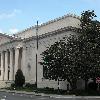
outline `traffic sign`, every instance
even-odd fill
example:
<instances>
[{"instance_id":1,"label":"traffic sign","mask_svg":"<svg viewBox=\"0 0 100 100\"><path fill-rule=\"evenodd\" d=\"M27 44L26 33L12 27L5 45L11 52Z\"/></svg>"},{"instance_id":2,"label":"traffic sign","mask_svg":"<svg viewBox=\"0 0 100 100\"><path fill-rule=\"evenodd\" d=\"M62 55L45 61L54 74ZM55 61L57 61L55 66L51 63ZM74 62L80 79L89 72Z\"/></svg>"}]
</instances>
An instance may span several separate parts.
<instances>
[{"instance_id":1,"label":"traffic sign","mask_svg":"<svg viewBox=\"0 0 100 100\"><path fill-rule=\"evenodd\" d=\"M100 77L97 77L96 79L96 83L100 83Z\"/></svg>"}]
</instances>

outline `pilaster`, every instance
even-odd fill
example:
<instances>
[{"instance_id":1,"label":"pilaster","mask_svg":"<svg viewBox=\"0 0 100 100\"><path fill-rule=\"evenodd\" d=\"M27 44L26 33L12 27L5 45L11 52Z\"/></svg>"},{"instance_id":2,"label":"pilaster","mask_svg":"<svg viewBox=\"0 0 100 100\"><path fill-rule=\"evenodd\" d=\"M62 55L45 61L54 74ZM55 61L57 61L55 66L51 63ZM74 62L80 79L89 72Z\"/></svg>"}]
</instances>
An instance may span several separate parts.
<instances>
[{"instance_id":1,"label":"pilaster","mask_svg":"<svg viewBox=\"0 0 100 100\"><path fill-rule=\"evenodd\" d=\"M8 51L6 51L5 54L5 71L4 80L8 80Z\"/></svg>"},{"instance_id":2,"label":"pilaster","mask_svg":"<svg viewBox=\"0 0 100 100\"><path fill-rule=\"evenodd\" d=\"M16 48L15 51L15 62L14 75L15 75L18 69L18 65L19 53L19 48Z\"/></svg>"},{"instance_id":3,"label":"pilaster","mask_svg":"<svg viewBox=\"0 0 100 100\"><path fill-rule=\"evenodd\" d=\"M14 61L12 60L14 60L13 55L13 50L11 48L10 53L10 73L9 80L15 80L13 79L14 73L14 66L13 65Z\"/></svg>"},{"instance_id":4,"label":"pilaster","mask_svg":"<svg viewBox=\"0 0 100 100\"><path fill-rule=\"evenodd\" d=\"M26 55L26 48L23 48L22 51L22 62L21 67L22 65L23 74L25 74L24 70L26 62L25 64L26 59L25 61Z\"/></svg>"},{"instance_id":5,"label":"pilaster","mask_svg":"<svg viewBox=\"0 0 100 100\"><path fill-rule=\"evenodd\" d=\"M1 80L4 80L4 64L3 66L4 58L4 52L2 52L1 55Z\"/></svg>"}]
</instances>

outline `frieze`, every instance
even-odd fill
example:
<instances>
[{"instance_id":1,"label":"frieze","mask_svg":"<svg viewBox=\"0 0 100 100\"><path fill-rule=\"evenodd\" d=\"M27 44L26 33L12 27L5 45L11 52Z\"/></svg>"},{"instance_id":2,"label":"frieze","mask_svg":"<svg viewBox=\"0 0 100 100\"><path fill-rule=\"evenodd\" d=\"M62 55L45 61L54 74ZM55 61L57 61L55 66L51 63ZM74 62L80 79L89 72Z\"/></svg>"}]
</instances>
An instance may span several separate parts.
<instances>
[{"instance_id":1,"label":"frieze","mask_svg":"<svg viewBox=\"0 0 100 100\"><path fill-rule=\"evenodd\" d=\"M43 26L46 26L47 25L58 21L66 18L69 17L75 18L80 20L80 16L78 16L74 14L68 14L66 15L65 15L61 17L54 19L45 23L43 23L40 25L38 25L38 29L39 28ZM27 31L31 29L33 29L37 27L37 25L33 26L32 26L20 32L19 32L15 34L20 34Z\"/></svg>"},{"instance_id":2,"label":"frieze","mask_svg":"<svg viewBox=\"0 0 100 100\"><path fill-rule=\"evenodd\" d=\"M66 27L65 27L54 31L43 34L38 36L38 39L41 39L53 36L57 34L61 34L61 32L71 31L74 32L81 33L82 30L79 28L74 27L70 26ZM22 42L33 41L31 40L36 40L36 36L32 36L32 37L24 39L24 41Z\"/></svg>"}]
</instances>

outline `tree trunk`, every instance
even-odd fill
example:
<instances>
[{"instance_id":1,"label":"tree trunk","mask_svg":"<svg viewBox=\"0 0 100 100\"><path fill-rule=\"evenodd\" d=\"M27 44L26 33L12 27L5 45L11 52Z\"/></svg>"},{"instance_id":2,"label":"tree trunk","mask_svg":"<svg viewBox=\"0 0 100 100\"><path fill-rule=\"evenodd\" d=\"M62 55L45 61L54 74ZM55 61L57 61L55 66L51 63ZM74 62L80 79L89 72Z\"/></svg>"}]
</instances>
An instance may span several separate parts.
<instances>
[{"instance_id":1,"label":"tree trunk","mask_svg":"<svg viewBox=\"0 0 100 100\"><path fill-rule=\"evenodd\" d=\"M59 81L59 77L58 79L58 95L60 93L60 89L59 88L60 86Z\"/></svg>"},{"instance_id":2,"label":"tree trunk","mask_svg":"<svg viewBox=\"0 0 100 100\"><path fill-rule=\"evenodd\" d=\"M77 88L76 83L78 81L74 80L72 82L73 86L73 90L75 90Z\"/></svg>"},{"instance_id":3,"label":"tree trunk","mask_svg":"<svg viewBox=\"0 0 100 100\"><path fill-rule=\"evenodd\" d=\"M77 81L76 80L72 80L72 82L70 82L71 87L72 91L76 89L77 88L76 83Z\"/></svg>"},{"instance_id":4,"label":"tree trunk","mask_svg":"<svg viewBox=\"0 0 100 100\"><path fill-rule=\"evenodd\" d=\"M85 79L85 90L86 92L88 88L87 81L88 83L88 79Z\"/></svg>"}]
</instances>

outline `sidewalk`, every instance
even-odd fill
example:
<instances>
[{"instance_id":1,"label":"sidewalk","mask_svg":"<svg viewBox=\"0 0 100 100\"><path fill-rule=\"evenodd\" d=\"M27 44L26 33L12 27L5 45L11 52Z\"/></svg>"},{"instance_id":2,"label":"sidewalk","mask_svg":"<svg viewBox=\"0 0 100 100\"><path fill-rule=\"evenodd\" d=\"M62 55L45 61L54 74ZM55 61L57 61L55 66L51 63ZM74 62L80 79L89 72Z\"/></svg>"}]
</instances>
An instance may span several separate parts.
<instances>
[{"instance_id":1,"label":"sidewalk","mask_svg":"<svg viewBox=\"0 0 100 100\"><path fill-rule=\"evenodd\" d=\"M20 91L12 90L0 89L0 92L4 92L13 93L22 94L31 95L40 96L44 96L52 98L72 98L76 96L74 95L64 95L50 94L38 93L32 92Z\"/></svg>"},{"instance_id":2,"label":"sidewalk","mask_svg":"<svg viewBox=\"0 0 100 100\"><path fill-rule=\"evenodd\" d=\"M11 90L1 89L0 91L3 92L13 93L22 94L31 95L40 96L44 96L52 98L74 98L87 99L85 100L89 99L90 99L90 100L94 98L94 99L98 99L99 100L100 98L100 96L82 96L68 95L64 95L50 94L39 93L31 92L21 91Z\"/></svg>"}]
</instances>

